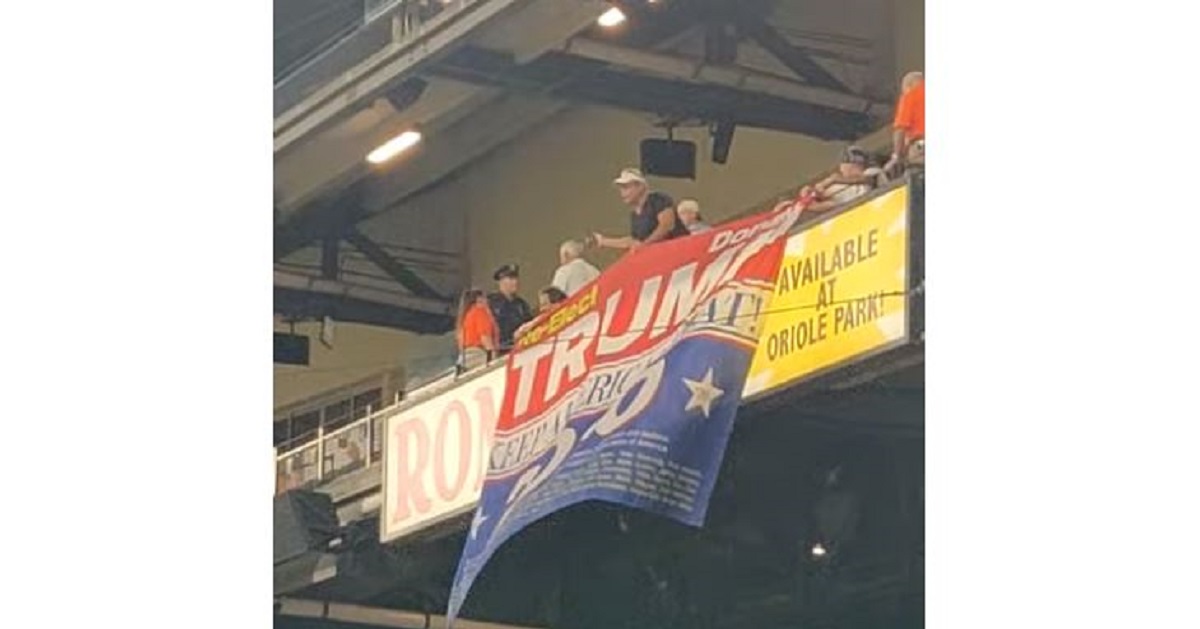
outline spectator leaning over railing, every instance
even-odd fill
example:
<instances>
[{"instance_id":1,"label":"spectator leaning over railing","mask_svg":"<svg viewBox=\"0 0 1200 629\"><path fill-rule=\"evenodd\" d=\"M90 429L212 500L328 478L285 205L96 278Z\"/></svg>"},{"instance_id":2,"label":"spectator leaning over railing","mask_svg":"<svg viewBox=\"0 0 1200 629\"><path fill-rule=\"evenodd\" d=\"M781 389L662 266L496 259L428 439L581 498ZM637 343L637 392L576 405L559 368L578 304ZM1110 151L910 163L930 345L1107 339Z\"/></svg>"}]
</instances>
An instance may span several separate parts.
<instances>
[{"instance_id":1,"label":"spectator leaning over railing","mask_svg":"<svg viewBox=\"0 0 1200 629\"><path fill-rule=\"evenodd\" d=\"M582 287L601 275L599 270L582 257L584 249L583 243L575 240L566 240L560 247L559 251L560 265L553 276L552 285L568 296L572 295Z\"/></svg>"},{"instance_id":2,"label":"spectator leaning over railing","mask_svg":"<svg viewBox=\"0 0 1200 629\"><path fill-rule=\"evenodd\" d=\"M512 264L506 264L495 271L493 277L497 284L497 291L488 296L488 304L498 329L499 355L505 354L512 349L515 331L533 318L532 310L526 301L517 294L519 286L519 267Z\"/></svg>"},{"instance_id":3,"label":"spectator leaning over railing","mask_svg":"<svg viewBox=\"0 0 1200 629\"><path fill-rule=\"evenodd\" d=\"M836 171L813 186L805 186L800 192L796 200L805 212L819 212L833 209L869 193L873 189L882 183L884 177L881 169L869 166L871 157L863 148L852 146L845 150Z\"/></svg>"},{"instance_id":4,"label":"spectator leaning over railing","mask_svg":"<svg viewBox=\"0 0 1200 629\"><path fill-rule=\"evenodd\" d=\"M460 304L457 329L460 353L460 365L463 370L469 370L485 365L495 353L498 347L498 330L482 290L470 289L464 292Z\"/></svg>"},{"instance_id":5,"label":"spectator leaning over railing","mask_svg":"<svg viewBox=\"0 0 1200 629\"><path fill-rule=\"evenodd\" d=\"M908 165L924 165L924 140L925 136L924 103L925 98L923 76L922 72L910 72L903 77L901 84L901 95L897 103L893 127L893 152L884 169L888 173L901 171Z\"/></svg>"},{"instance_id":6,"label":"spectator leaning over railing","mask_svg":"<svg viewBox=\"0 0 1200 629\"><path fill-rule=\"evenodd\" d=\"M699 202L694 199L689 198L680 200L677 206L677 214L679 218L691 234L701 233L712 229L712 227L705 222L701 216Z\"/></svg>"},{"instance_id":7,"label":"spectator leaning over railing","mask_svg":"<svg viewBox=\"0 0 1200 629\"><path fill-rule=\"evenodd\" d=\"M647 182L639 169L625 168L613 182L618 190L621 199L630 209L630 235L623 237L608 237L598 233L593 233L593 241L596 246L634 251L642 246L689 235L688 231L676 213L674 201L666 194L651 191Z\"/></svg>"}]
</instances>

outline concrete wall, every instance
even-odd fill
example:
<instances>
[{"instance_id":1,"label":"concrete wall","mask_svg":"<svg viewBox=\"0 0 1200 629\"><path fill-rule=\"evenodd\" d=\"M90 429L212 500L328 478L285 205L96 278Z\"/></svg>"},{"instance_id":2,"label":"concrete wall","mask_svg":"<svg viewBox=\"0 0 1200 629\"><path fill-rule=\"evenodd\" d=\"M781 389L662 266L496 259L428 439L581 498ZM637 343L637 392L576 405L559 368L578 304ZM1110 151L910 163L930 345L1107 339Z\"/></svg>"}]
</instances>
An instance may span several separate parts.
<instances>
[{"instance_id":1,"label":"concrete wall","mask_svg":"<svg viewBox=\"0 0 1200 629\"><path fill-rule=\"evenodd\" d=\"M412 223L400 219L415 208L420 214L466 213L449 220L467 240L465 261L472 284L490 288L492 269L505 262L520 262L523 272L522 293L532 302L538 288L548 283L557 264L557 245L567 237L582 237L595 229L613 235L627 231L627 209L621 205L609 183L622 166L637 165L639 140L662 135L647 116L609 109L581 107L553 117L517 141L495 151L446 184L423 196L400 212L370 221L368 233L412 235ZM716 221L771 199L781 191L813 178L833 165L842 146L798 136L752 129L737 129L727 166L713 164L709 158L710 143L704 129L677 130L676 137L695 141L699 147L697 181L659 180L652 183L676 197L696 196L709 220ZM314 340L311 368L276 367L276 406L354 381L400 361L441 353L452 341L362 326L339 325L333 351ZM888 17L896 26L893 36L896 82L904 72L924 67L924 6L922 0L895 0ZM872 147L883 146L888 137L884 128L862 141ZM607 252L594 260L602 267L616 258ZM316 335L316 326L297 328Z\"/></svg>"},{"instance_id":2,"label":"concrete wall","mask_svg":"<svg viewBox=\"0 0 1200 629\"><path fill-rule=\"evenodd\" d=\"M898 78L908 71L925 69L925 13L924 0L894 0L895 38L896 63Z\"/></svg>"}]
</instances>

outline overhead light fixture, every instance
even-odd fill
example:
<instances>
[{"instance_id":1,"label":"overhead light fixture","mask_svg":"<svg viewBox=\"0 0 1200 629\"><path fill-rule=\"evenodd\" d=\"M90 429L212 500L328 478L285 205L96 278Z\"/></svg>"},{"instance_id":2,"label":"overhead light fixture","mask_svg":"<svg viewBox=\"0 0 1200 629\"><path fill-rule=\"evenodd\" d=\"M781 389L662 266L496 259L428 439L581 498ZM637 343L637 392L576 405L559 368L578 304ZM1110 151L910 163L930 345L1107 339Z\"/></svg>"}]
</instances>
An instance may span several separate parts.
<instances>
[{"instance_id":1,"label":"overhead light fixture","mask_svg":"<svg viewBox=\"0 0 1200 629\"><path fill-rule=\"evenodd\" d=\"M824 557L827 553L826 548L822 544L818 542L813 545L811 549L811 555L815 558L820 558Z\"/></svg>"},{"instance_id":2,"label":"overhead light fixture","mask_svg":"<svg viewBox=\"0 0 1200 629\"><path fill-rule=\"evenodd\" d=\"M597 18L597 22L601 27L608 28L614 27L622 23L626 20L626 15L619 7L613 6Z\"/></svg>"},{"instance_id":3,"label":"overhead light fixture","mask_svg":"<svg viewBox=\"0 0 1200 629\"><path fill-rule=\"evenodd\" d=\"M420 132L413 130L406 130L373 150L366 157L367 161L373 164L381 164L390 160L407 150L411 148L421 141L422 137Z\"/></svg>"}]
</instances>

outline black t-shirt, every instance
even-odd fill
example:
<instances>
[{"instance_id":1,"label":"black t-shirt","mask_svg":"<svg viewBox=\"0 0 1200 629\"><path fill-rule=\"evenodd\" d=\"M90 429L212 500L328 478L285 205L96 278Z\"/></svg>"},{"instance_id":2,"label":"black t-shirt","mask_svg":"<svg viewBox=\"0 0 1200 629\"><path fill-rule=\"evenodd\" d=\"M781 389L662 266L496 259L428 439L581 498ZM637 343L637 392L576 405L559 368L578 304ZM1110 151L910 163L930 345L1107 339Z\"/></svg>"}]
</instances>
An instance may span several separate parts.
<instances>
[{"instance_id":1,"label":"black t-shirt","mask_svg":"<svg viewBox=\"0 0 1200 629\"><path fill-rule=\"evenodd\" d=\"M661 211L671 208L674 213L674 200L666 194L652 191L647 197L640 210L631 211L630 216L631 221L630 234L635 240L644 241L653 233L658 224L658 216ZM674 226L663 240L667 240L690 235L689 231L680 219L676 212Z\"/></svg>"},{"instance_id":2,"label":"black t-shirt","mask_svg":"<svg viewBox=\"0 0 1200 629\"><path fill-rule=\"evenodd\" d=\"M515 296L511 299L505 297L502 293L497 292L489 295L488 300L489 307L496 322L499 334L499 345L502 350L511 349L514 341L514 333L519 327L533 318L533 313L528 303L519 296Z\"/></svg>"}]
</instances>

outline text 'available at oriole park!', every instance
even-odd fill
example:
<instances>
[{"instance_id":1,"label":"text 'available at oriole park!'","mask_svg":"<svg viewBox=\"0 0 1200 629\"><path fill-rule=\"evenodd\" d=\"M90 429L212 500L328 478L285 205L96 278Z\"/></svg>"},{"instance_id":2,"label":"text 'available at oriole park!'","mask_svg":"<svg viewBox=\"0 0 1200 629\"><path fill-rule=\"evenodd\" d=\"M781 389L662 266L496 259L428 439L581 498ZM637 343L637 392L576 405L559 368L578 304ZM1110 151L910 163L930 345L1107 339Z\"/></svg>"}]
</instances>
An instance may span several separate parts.
<instances>
[{"instance_id":1,"label":"text 'available at oriole park!'","mask_svg":"<svg viewBox=\"0 0 1200 629\"><path fill-rule=\"evenodd\" d=\"M854 208L812 226L790 237L763 325L763 329L743 395L753 395L821 372L907 338L908 188L902 187L867 201Z\"/></svg>"}]
</instances>

